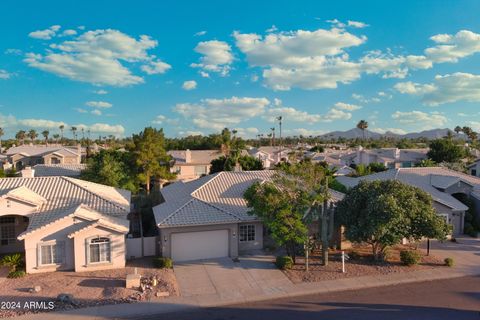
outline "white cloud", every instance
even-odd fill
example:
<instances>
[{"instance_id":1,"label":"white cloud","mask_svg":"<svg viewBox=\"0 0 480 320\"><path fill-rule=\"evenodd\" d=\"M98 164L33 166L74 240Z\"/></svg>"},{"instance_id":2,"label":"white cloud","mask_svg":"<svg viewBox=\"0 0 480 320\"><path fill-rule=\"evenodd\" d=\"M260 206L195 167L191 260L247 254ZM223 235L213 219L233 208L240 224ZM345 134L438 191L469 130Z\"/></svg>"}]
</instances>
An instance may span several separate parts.
<instances>
[{"instance_id":1,"label":"white cloud","mask_svg":"<svg viewBox=\"0 0 480 320\"><path fill-rule=\"evenodd\" d=\"M16 121L18 125L27 127L32 128L39 128L52 129L57 128L61 125L66 125L66 123L60 121L56 121L41 119L20 119Z\"/></svg>"},{"instance_id":2,"label":"white cloud","mask_svg":"<svg viewBox=\"0 0 480 320\"><path fill-rule=\"evenodd\" d=\"M197 88L197 82L193 80L188 80L190 81L185 81L182 86L183 89L188 91L189 90L193 90Z\"/></svg>"},{"instance_id":3,"label":"white cloud","mask_svg":"<svg viewBox=\"0 0 480 320\"><path fill-rule=\"evenodd\" d=\"M398 91L405 94L418 95L422 96L422 102L428 105L433 106L460 101L475 102L480 102L480 75L476 75L467 73L460 73L458 72L453 74L437 75L434 80L434 83L428 84L421 84L409 82L399 83L394 86Z\"/></svg>"},{"instance_id":4,"label":"white cloud","mask_svg":"<svg viewBox=\"0 0 480 320\"><path fill-rule=\"evenodd\" d=\"M323 121L327 122L331 122L337 120L347 120L351 119L352 115L351 113L340 110L333 108L331 109L330 109L324 117Z\"/></svg>"},{"instance_id":5,"label":"white cloud","mask_svg":"<svg viewBox=\"0 0 480 320\"><path fill-rule=\"evenodd\" d=\"M318 122L322 119L321 115L317 114L310 114L307 112L296 109L292 107L281 106L272 107L267 109L265 114L263 117L265 120L273 122L277 116L283 116L284 121L293 122L297 122L314 123Z\"/></svg>"},{"instance_id":6,"label":"white cloud","mask_svg":"<svg viewBox=\"0 0 480 320\"><path fill-rule=\"evenodd\" d=\"M162 115L158 115L152 122L152 123L157 124L163 124L178 125L179 123L179 119L175 119L167 118L166 116Z\"/></svg>"},{"instance_id":7,"label":"white cloud","mask_svg":"<svg viewBox=\"0 0 480 320\"><path fill-rule=\"evenodd\" d=\"M96 110L92 110L91 113L92 114L99 116L103 114L102 113L101 110L95 109Z\"/></svg>"},{"instance_id":8,"label":"white cloud","mask_svg":"<svg viewBox=\"0 0 480 320\"><path fill-rule=\"evenodd\" d=\"M200 31L194 34L194 36L202 36L207 34L207 31L203 31L205 30L201 31Z\"/></svg>"},{"instance_id":9,"label":"white cloud","mask_svg":"<svg viewBox=\"0 0 480 320\"><path fill-rule=\"evenodd\" d=\"M113 105L111 103L103 101L89 101L85 103L85 105L96 108L111 108Z\"/></svg>"},{"instance_id":10,"label":"white cloud","mask_svg":"<svg viewBox=\"0 0 480 320\"><path fill-rule=\"evenodd\" d=\"M34 31L29 33L29 37L37 39L48 40L49 40L53 37L54 37L61 27L58 25L54 25L47 29Z\"/></svg>"},{"instance_id":11,"label":"white cloud","mask_svg":"<svg viewBox=\"0 0 480 320\"><path fill-rule=\"evenodd\" d=\"M210 77L209 73L202 71L201 71L198 73L202 76L201 77L205 78L209 78Z\"/></svg>"},{"instance_id":12,"label":"white cloud","mask_svg":"<svg viewBox=\"0 0 480 320\"><path fill-rule=\"evenodd\" d=\"M62 36L72 36L77 34L77 31L72 29L66 29L68 30L64 30L62 33Z\"/></svg>"},{"instance_id":13,"label":"white cloud","mask_svg":"<svg viewBox=\"0 0 480 320\"><path fill-rule=\"evenodd\" d=\"M347 23L348 26L356 28L364 28L370 26L367 24L362 22L356 21L354 21L348 20Z\"/></svg>"},{"instance_id":14,"label":"white cloud","mask_svg":"<svg viewBox=\"0 0 480 320\"><path fill-rule=\"evenodd\" d=\"M221 99L204 99L197 103L181 103L176 105L172 110L179 114L187 120L192 122L197 127L203 129L221 130L225 127L234 128L237 124L262 114L266 106L270 103L268 99L264 98L238 97Z\"/></svg>"},{"instance_id":15,"label":"white cloud","mask_svg":"<svg viewBox=\"0 0 480 320\"><path fill-rule=\"evenodd\" d=\"M150 75L157 74L162 74L171 69L170 65L162 61L150 61L149 64L141 66L141 70Z\"/></svg>"},{"instance_id":16,"label":"white cloud","mask_svg":"<svg viewBox=\"0 0 480 320\"><path fill-rule=\"evenodd\" d=\"M350 104L341 102L337 102L334 106L335 106L335 108L348 111L353 111L361 109L363 107L354 104Z\"/></svg>"},{"instance_id":17,"label":"white cloud","mask_svg":"<svg viewBox=\"0 0 480 320\"><path fill-rule=\"evenodd\" d=\"M437 63L450 62L458 62L459 59L472 55L480 51L480 34L478 34L468 30L461 30L454 35L446 34L438 34L431 37L430 39L438 45L426 49L425 54L428 58Z\"/></svg>"},{"instance_id":18,"label":"white cloud","mask_svg":"<svg viewBox=\"0 0 480 320\"><path fill-rule=\"evenodd\" d=\"M230 70L230 65L233 61L233 56L230 45L225 42L221 41L213 40L198 43L194 50L198 53L202 54L202 56L199 63L192 63L191 67L197 68L201 68L205 72L214 72L218 73L223 76L227 76Z\"/></svg>"},{"instance_id":19,"label":"white cloud","mask_svg":"<svg viewBox=\"0 0 480 320\"><path fill-rule=\"evenodd\" d=\"M236 135L243 138L254 138L259 132L258 128L252 127L248 127L246 128L235 128L236 131L237 129L237 133Z\"/></svg>"},{"instance_id":20,"label":"white cloud","mask_svg":"<svg viewBox=\"0 0 480 320\"><path fill-rule=\"evenodd\" d=\"M326 132L325 130L321 130L301 128L297 128L293 129L289 129L285 130L285 134L288 136L313 136L317 136L325 134Z\"/></svg>"},{"instance_id":21,"label":"white cloud","mask_svg":"<svg viewBox=\"0 0 480 320\"><path fill-rule=\"evenodd\" d=\"M466 124L471 127L472 127L473 130L477 132L480 131L480 121L467 121Z\"/></svg>"},{"instance_id":22,"label":"white cloud","mask_svg":"<svg viewBox=\"0 0 480 320\"><path fill-rule=\"evenodd\" d=\"M44 54L34 53L28 53L24 60L29 66L64 77L74 80L100 85L123 86L132 85L145 82L142 77L132 74L131 70L127 67L136 63L142 63L141 69L148 74L162 73L169 69L168 65L147 52L157 46L157 41L145 35L140 36L138 40L117 30L107 29L103 30L86 31L72 40L68 40L50 45Z\"/></svg>"},{"instance_id":23,"label":"white cloud","mask_svg":"<svg viewBox=\"0 0 480 320\"><path fill-rule=\"evenodd\" d=\"M9 79L11 76L11 74L6 71L7 70L0 69L0 79L4 79L2 80Z\"/></svg>"},{"instance_id":24,"label":"white cloud","mask_svg":"<svg viewBox=\"0 0 480 320\"><path fill-rule=\"evenodd\" d=\"M94 133L101 133L117 135L123 135L125 131L124 127L121 125L113 125L102 123L96 123L94 124L85 126L87 130L89 130ZM80 127L83 125L79 125L76 127Z\"/></svg>"},{"instance_id":25,"label":"white cloud","mask_svg":"<svg viewBox=\"0 0 480 320\"><path fill-rule=\"evenodd\" d=\"M108 91L102 89L94 91L95 94L102 95L108 94Z\"/></svg>"},{"instance_id":26,"label":"white cloud","mask_svg":"<svg viewBox=\"0 0 480 320\"><path fill-rule=\"evenodd\" d=\"M419 111L413 111L405 112L397 111L392 114L392 118L396 121L402 124L416 125L416 126L424 128L431 128L440 127L446 124L449 120L443 114L436 112L432 112L428 113Z\"/></svg>"},{"instance_id":27,"label":"white cloud","mask_svg":"<svg viewBox=\"0 0 480 320\"><path fill-rule=\"evenodd\" d=\"M275 32L279 29L274 25L271 26L271 27L265 30L268 34L269 33Z\"/></svg>"},{"instance_id":28,"label":"white cloud","mask_svg":"<svg viewBox=\"0 0 480 320\"><path fill-rule=\"evenodd\" d=\"M374 128L370 130L381 134L385 134L385 133L389 132L400 135L403 135L407 133L408 132L403 129L397 128Z\"/></svg>"},{"instance_id":29,"label":"white cloud","mask_svg":"<svg viewBox=\"0 0 480 320\"><path fill-rule=\"evenodd\" d=\"M80 113L88 113L88 110L86 110L82 108L75 108L76 111Z\"/></svg>"}]
</instances>

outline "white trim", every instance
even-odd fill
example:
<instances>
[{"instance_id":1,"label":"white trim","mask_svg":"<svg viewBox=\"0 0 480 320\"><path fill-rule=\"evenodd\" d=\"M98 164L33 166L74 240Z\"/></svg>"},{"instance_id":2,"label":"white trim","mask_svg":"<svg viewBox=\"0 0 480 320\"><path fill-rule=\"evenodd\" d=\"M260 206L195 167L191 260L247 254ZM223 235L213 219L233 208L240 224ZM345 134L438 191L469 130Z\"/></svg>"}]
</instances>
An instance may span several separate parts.
<instances>
[{"instance_id":1,"label":"white trim","mask_svg":"<svg viewBox=\"0 0 480 320\"><path fill-rule=\"evenodd\" d=\"M53 240L49 241L39 242L37 244L37 268L47 267L52 266L60 266L65 264L66 262L66 248L65 241L62 241ZM42 262L42 247L44 247L45 246L58 246L57 250L60 249L61 257L61 261L59 262L55 262L44 264ZM51 257L53 261L53 252L51 252ZM58 257L58 253L57 251L57 255Z\"/></svg>"},{"instance_id":2,"label":"white trim","mask_svg":"<svg viewBox=\"0 0 480 320\"><path fill-rule=\"evenodd\" d=\"M95 235L97 236L90 237L85 239L86 243L86 258L87 256L86 265L89 266L103 264L111 264L112 262L112 236L110 235ZM90 250L91 240L96 239L101 239L99 238L104 238L108 239L109 249L109 253L108 255L109 259L105 261L101 261L93 262L90 261ZM99 259L100 257L100 251L99 253Z\"/></svg>"}]
</instances>

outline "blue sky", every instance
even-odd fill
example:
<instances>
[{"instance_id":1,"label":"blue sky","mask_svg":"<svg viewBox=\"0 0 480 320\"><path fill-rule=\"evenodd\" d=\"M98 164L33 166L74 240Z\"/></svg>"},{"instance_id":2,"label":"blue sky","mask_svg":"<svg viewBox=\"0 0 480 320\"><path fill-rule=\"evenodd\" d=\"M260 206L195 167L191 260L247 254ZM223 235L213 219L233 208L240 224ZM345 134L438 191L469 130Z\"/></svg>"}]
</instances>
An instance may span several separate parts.
<instances>
[{"instance_id":1,"label":"blue sky","mask_svg":"<svg viewBox=\"0 0 480 320\"><path fill-rule=\"evenodd\" d=\"M95 135L128 135L150 125L164 128L168 136L215 132L224 127L237 129L241 135L251 137L268 132L278 114L284 116L284 133L290 135L315 135L334 130L350 129L361 119L366 119L374 131L383 132L389 130L399 133L466 124L480 131L480 20L480 1L303 1L296 3L289 1L139 1L132 3L114 1L78 1L73 5L64 1L45 1L1 2L0 8L0 125L9 137L20 129L50 130L53 134L61 123L89 130Z\"/></svg>"}]
</instances>

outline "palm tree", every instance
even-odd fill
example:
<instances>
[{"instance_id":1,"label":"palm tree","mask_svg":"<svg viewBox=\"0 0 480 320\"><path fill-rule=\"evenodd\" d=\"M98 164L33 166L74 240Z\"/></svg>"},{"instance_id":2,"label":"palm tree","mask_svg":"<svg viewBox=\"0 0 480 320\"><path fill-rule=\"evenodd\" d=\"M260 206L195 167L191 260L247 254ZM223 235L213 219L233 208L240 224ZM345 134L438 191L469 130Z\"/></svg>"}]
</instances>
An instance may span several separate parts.
<instances>
[{"instance_id":1,"label":"palm tree","mask_svg":"<svg viewBox=\"0 0 480 320\"><path fill-rule=\"evenodd\" d=\"M58 143L58 140L60 136L59 134L53 134L53 139L55 139L55 143Z\"/></svg>"},{"instance_id":2,"label":"palm tree","mask_svg":"<svg viewBox=\"0 0 480 320\"><path fill-rule=\"evenodd\" d=\"M454 129L454 130L457 134L458 135L462 130L463 129L459 126L456 126Z\"/></svg>"},{"instance_id":3,"label":"palm tree","mask_svg":"<svg viewBox=\"0 0 480 320\"><path fill-rule=\"evenodd\" d=\"M4 132L3 128L0 128L0 152L0 154L2 150L2 146L1 145L2 145L1 140L4 134Z\"/></svg>"},{"instance_id":4,"label":"palm tree","mask_svg":"<svg viewBox=\"0 0 480 320\"><path fill-rule=\"evenodd\" d=\"M20 145L20 142L23 146L25 138L26 136L26 132L24 130L20 130L16 133L15 137Z\"/></svg>"},{"instance_id":5,"label":"palm tree","mask_svg":"<svg viewBox=\"0 0 480 320\"><path fill-rule=\"evenodd\" d=\"M41 133L45 139L45 145L49 144L48 143L49 131L47 130L43 130L45 131L41 131L43 132Z\"/></svg>"},{"instance_id":6,"label":"palm tree","mask_svg":"<svg viewBox=\"0 0 480 320\"><path fill-rule=\"evenodd\" d=\"M270 128L272 135L272 146L275 146L275 127L271 127L273 128Z\"/></svg>"},{"instance_id":7,"label":"palm tree","mask_svg":"<svg viewBox=\"0 0 480 320\"><path fill-rule=\"evenodd\" d=\"M32 143L34 142L34 141L38 136L37 132L33 129L31 129L30 131L29 129L28 136Z\"/></svg>"},{"instance_id":8,"label":"palm tree","mask_svg":"<svg viewBox=\"0 0 480 320\"><path fill-rule=\"evenodd\" d=\"M59 126L59 128L61 132L61 141L63 141L63 135L65 126L63 124Z\"/></svg>"},{"instance_id":9,"label":"palm tree","mask_svg":"<svg viewBox=\"0 0 480 320\"><path fill-rule=\"evenodd\" d=\"M368 122L364 120L360 120L357 125L356 127L359 129L361 129L363 134L363 140L365 140L365 132L368 127Z\"/></svg>"},{"instance_id":10,"label":"palm tree","mask_svg":"<svg viewBox=\"0 0 480 320\"><path fill-rule=\"evenodd\" d=\"M84 128L81 128L82 136L82 140L85 140L85 137Z\"/></svg>"},{"instance_id":11,"label":"palm tree","mask_svg":"<svg viewBox=\"0 0 480 320\"><path fill-rule=\"evenodd\" d=\"M74 126L72 126L70 130L72 131L73 139L76 141L77 140L76 135L77 128Z\"/></svg>"}]
</instances>

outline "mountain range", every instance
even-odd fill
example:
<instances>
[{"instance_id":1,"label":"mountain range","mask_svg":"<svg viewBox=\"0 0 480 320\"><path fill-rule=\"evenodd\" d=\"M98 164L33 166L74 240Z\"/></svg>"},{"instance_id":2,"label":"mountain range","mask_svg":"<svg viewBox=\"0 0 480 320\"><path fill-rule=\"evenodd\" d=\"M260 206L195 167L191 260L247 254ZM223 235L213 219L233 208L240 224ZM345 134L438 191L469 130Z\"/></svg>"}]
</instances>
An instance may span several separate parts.
<instances>
[{"instance_id":1,"label":"mountain range","mask_svg":"<svg viewBox=\"0 0 480 320\"><path fill-rule=\"evenodd\" d=\"M463 138L465 136L462 134L458 134L447 128L442 129L434 129L417 132L402 134L398 134L388 131L382 134L377 132L374 132L369 130L365 130L365 137L371 139L378 139L386 137L400 139L404 138L409 139L425 138L431 140L441 138L445 136L450 132L454 136L459 138ZM358 128L354 128L346 131L334 131L320 136L321 138L330 139L334 139L343 138L348 139L363 138L363 131Z\"/></svg>"}]
</instances>

